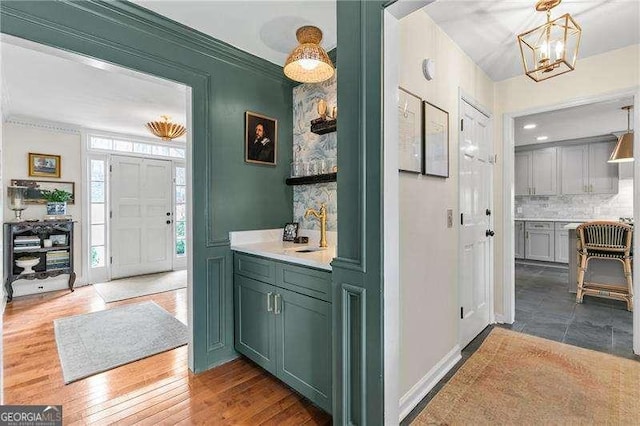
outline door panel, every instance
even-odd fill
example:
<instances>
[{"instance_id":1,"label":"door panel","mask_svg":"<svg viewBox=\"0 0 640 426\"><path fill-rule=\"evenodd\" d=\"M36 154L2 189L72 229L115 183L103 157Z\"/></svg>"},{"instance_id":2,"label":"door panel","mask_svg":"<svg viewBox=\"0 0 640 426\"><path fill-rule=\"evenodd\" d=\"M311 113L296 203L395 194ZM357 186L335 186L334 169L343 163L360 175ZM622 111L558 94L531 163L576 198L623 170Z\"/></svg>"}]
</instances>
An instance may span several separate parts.
<instances>
[{"instance_id":1,"label":"door panel","mask_svg":"<svg viewBox=\"0 0 640 426\"><path fill-rule=\"evenodd\" d=\"M283 289L278 288L279 299L276 316L277 376L282 380L316 403L326 411L331 412L332 338L331 304L314 298Z\"/></svg>"},{"instance_id":2,"label":"door panel","mask_svg":"<svg viewBox=\"0 0 640 426\"><path fill-rule=\"evenodd\" d=\"M554 230L526 230L526 246L525 250L526 254L526 258L532 260L547 261L551 262L555 261L555 247Z\"/></svg>"},{"instance_id":3,"label":"door panel","mask_svg":"<svg viewBox=\"0 0 640 426\"><path fill-rule=\"evenodd\" d=\"M616 144L606 142L604 143L589 144L589 192L593 193L608 194L618 193L618 164L612 164L607 162Z\"/></svg>"},{"instance_id":4,"label":"door panel","mask_svg":"<svg viewBox=\"0 0 640 426\"><path fill-rule=\"evenodd\" d=\"M525 255L525 240L524 221L515 221L514 231L515 241L514 240L515 258L518 259L524 259Z\"/></svg>"},{"instance_id":5,"label":"door panel","mask_svg":"<svg viewBox=\"0 0 640 426\"><path fill-rule=\"evenodd\" d=\"M171 162L167 161L121 156L112 156L110 177L112 213L111 227L112 245L111 253L112 261L111 277L115 278L166 271L172 269L172 216L167 216L167 212L172 212L172 181Z\"/></svg>"},{"instance_id":6,"label":"door panel","mask_svg":"<svg viewBox=\"0 0 640 426\"><path fill-rule=\"evenodd\" d=\"M461 107L464 123L463 129L460 133L460 164L459 168L460 190L460 212L462 216L462 223L460 231L460 288L459 295L461 308L460 345L464 347L490 323L490 292L492 240L487 234L492 224L491 216L486 213L492 209L492 141L490 136L489 119L470 105L463 101Z\"/></svg>"},{"instance_id":7,"label":"door panel","mask_svg":"<svg viewBox=\"0 0 640 426\"><path fill-rule=\"evenodd\" d=\"M276 369L275 342L275 321L273 313L273 299L276 292L273 286L236 274L234 278L235 289L234 293L235 303L234 317L235 339L235 346L237 350L268 371L275 375Z\"/></svg>"},{"instance_id":8,"label":"door panel","mask_svg":"<svg viewBox=\"0 0 640 426\"><path fill-rule=\"evenodd\" d=\"M557 148L546 148L532 151L532 177L533 195L555 195L558 193L557 180Z\"/></svg>"},{"instance_id":9,"label":"door panel","mask_svg":"<svg viewBox=\"0 0 640 426\"><path fill-rule=\"evenodd\" d=\"M520 152L514 154L514 189L515 195L530 195L532 186L531 181L531 152Z\"/></svg>"},{"instance_id":10,"label":"door panel","mask_svg":"<svg viewBox=\"0 0 640 426\"><path fill-rule=\"evenodd\" d=\"M588 180L589 150L587 145L580 145L578 146L564 147L560 149L561 161L561 165L560 169L561 173L561 194L583 194L588 192L589 178Z\"/></svg>"}]
</instances>

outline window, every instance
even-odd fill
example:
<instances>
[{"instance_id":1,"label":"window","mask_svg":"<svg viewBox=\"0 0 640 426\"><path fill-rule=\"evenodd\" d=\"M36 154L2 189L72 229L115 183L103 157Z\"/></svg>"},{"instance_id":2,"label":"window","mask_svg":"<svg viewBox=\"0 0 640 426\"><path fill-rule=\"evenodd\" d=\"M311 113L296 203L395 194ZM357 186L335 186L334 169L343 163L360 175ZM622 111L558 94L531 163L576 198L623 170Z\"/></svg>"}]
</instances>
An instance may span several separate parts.
<instances>
[{"instance_id":1,"label":"window","mask_svg":"<svg viewBox=\"0 0 640 426\"><path fill-rule=\"evenodd\" d=\"M184 166L175 166L175 198L175 239L176 243L175 252L177 257L181 257L186 256L186 170Z\"/></svg>"},{"instance_id":2,"label":"window","mask_svg":"<svg viewBox=\"0 0 640 426\"><path fill-rule=\"evenodd\" d=\"M90 264L91 268L95 268L104 267L106 263L105 258L106 253L105 246L105 200L105 190L106 180L105 176L106 162L103 160L90 159L90 221L91 225L90 234Z\"/></svg>"},{"instance_id":3,"label":"window","mask_svg":"<svg viewBox=\"0 0 640 426\"><path fill-rule=\"evenodd\" d=\"M100 137L90 136L90 148L93 149L133 153L165 157L184 159L186 155L186 149L182 148L165 145L158 145L150 143L140 142L136 142L124 140L111 139Z\"/></svg>"}]
</instances>

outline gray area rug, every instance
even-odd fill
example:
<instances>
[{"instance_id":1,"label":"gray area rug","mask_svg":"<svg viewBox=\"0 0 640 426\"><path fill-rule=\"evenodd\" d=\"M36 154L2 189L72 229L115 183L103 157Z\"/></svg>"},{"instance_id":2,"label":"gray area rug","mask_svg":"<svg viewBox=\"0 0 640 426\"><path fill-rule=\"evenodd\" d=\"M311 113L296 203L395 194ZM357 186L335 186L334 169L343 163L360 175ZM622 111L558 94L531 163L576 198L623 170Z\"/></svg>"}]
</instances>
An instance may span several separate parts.
<instances>
[{"instance_id":1,"label":"gray area rug","mask_svg":"<svg viewBox=\"0 0 640 426\"><path fill-rule=\"evenodd\" d=\"M183 270L164 273L145 275L116 280L104 283L94 284L93 286L101 297L107 303L153 294L184 288L187 286L187 271Z\"/></svg>"},{"instance_id":2,"label":"gray area rug","mask_svg":"<svg viewBox=\"0 0 640 426\"><path fill-rule=\"evenodd\" d=\"M66 384L137 360L187 344L188 340L188 327L155 303L151 301L123 306L92 313L62 318L54 321L54 330L58 352L62 367L64 380Z\"/></svg>"}]
</instances>

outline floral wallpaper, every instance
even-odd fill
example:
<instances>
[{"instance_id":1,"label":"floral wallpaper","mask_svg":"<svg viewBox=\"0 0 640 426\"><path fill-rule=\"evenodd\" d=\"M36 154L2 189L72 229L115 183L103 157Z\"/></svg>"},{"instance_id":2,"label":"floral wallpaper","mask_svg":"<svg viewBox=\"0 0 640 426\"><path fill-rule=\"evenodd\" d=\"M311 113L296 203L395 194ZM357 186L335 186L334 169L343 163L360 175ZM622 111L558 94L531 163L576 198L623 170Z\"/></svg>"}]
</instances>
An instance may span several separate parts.
<instances>
[{"instance_id":1,"label":"floral wallpaper","mask_svg":"<svg viewBox=\"0 0 640 426\"><path fill-rule=\"evenodd\" d=\"M332 78L324 82L315 84L300 84L293 89L293 161L310 161L322 159L337 159L337 132L320 135L315 134L310 131L310 122L318 117L317 107L319 99L324 99L328 106L327 110L329 114L337 103L337 86L336 73ZM304 218L304 214L307 208L319 209L321 203L326 203L328 217L327 222L328 231L337 231L337 184L333 182L319 184L294 186L293 203L294 221L299 222L302 229L320 229L320 224L314 217Z\"/></svg>"}]
</instances>

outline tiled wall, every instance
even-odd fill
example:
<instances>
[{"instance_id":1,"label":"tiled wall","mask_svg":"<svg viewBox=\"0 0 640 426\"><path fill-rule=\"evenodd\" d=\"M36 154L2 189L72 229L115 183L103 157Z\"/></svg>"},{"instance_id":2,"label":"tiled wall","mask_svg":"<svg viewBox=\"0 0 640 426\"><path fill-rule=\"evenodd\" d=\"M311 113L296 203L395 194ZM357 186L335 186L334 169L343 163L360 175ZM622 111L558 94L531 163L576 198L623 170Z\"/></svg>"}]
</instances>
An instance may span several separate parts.
<instances>
[{"instance_id":1,"label":"tiled wall","mask_svg":"<svg viewBox=\"0 0 640 426\"><path fill-rule=\"evenodd\" d=\"M337 103L337 85L336 74L332 78L324 82L316 84L300 84L293 89L293 155L294 161L307 161L337 157L337 131L319 136L310 131L310 121L318 117L317 106L319 99L324 99L327 103L329 113ZM304 219L304 213L307 208L319 209L321 203L326 203L328 216L327 221L328 230L337 232L337 183L332 183L294 186L293 203L294 221L299 222L302 229L320 229L319 221L312 217Z\"/></svg>"},{"instance_id":2,"label":"tiled wall","mask_svg":"<svg viewBox=\"0 0 640 426\"><path fill-rule=\"evenodd\" d=\"M541 196L515 196L515 217L532 218L555 218L553 217L572 219L596 219L600 218L615 219L622 217L633 217L633 179L621 179L619 183L619 194Z\"/></svg>"}]
</instances>

